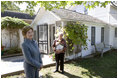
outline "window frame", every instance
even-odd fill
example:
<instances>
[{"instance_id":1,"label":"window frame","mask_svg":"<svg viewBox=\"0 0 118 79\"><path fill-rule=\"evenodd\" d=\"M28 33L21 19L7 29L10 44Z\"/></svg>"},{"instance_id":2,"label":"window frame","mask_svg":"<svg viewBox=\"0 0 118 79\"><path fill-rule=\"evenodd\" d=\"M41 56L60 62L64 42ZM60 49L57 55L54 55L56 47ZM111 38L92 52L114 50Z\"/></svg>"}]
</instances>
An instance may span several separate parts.
<instances>
[{"instance_id":1,"label":"window frame","mask_svg":"<svg viewBox=\"0 0 118 79\"><path fill-rule=\"evenodd\" d=\"M91 27L91 45L95 45L96 39L95 38L96 38L96 27L94 26ZM94 35L93 37L92 35ZM93 34L94 33L94 34ZM94 37L94 38L93 38Z\"/></svg>"},{"instance_id":2,"label":"window frame","mask_svg":"<svg viewBox=\"0 0 118 79\"><path fill-rule=\"evenodd\" d=\"M101 27L101 42L104 42L104 27ZM102 31L103 31L103 32L102 33Z\"/></svg>"}]
</instances>

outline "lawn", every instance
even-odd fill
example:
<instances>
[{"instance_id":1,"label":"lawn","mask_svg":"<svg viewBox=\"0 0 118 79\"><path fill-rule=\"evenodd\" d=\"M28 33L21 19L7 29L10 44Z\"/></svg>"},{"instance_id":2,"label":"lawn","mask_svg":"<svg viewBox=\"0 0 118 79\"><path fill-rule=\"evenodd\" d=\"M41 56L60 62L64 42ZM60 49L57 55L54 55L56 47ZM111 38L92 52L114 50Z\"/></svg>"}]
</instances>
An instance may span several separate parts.
<instances>
[{"instance_id":1,"label":"lawn","mask_svg":"<svg viewBox=\"0 0 118 79\"><path fill-rule=\"evenodd\" d=\"M55 66L52 66L47 68L43 68L40 72L41 73L43 78L117 78L117 52L116 50L112 50L109 54L109 52L105 53L103 58L99 57L96 57L84 59L78 59L64 64L65 72L64 74L58 73L60 72L53 73L54 69L55 71ZM23 72L21 75L18 75L10 76L7 78L13 77L11 78L15 77L16 78L24 76Z\"/></svg>"}]
</instances>

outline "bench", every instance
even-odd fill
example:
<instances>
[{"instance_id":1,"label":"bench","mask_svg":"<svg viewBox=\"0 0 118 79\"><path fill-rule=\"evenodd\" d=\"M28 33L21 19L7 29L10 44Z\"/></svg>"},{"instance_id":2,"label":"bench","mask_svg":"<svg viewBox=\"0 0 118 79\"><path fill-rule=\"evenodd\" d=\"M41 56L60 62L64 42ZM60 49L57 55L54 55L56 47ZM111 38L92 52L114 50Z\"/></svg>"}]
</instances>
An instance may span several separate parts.
<instances>
[{"instance_id":1,"label":"bench","mask_svg":"<svg viewBox=\"0 0 118 79\"><path fill-rule=\"evenodd\" d=\"M97 53L101 53L101 57L103 57L103 53L112 49L112 45L108 45L103 42L102 42L98 44L96 44L94 45L95 49L96 54Z\"/></svg>"}]
</instances>

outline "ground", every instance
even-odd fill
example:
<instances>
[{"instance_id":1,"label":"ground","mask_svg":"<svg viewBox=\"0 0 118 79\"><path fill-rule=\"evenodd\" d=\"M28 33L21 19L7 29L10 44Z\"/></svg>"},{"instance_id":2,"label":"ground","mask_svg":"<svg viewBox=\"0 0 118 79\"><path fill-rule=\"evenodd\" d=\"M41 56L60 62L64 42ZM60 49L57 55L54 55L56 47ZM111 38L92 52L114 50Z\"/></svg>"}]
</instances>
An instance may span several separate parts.
<instances>
[{"instance_id":1,"label":"ground","mask_svg":"<svg viewBox=\"0 0 118 79\"><path fill-rule=\"evenodd\" d=\"M55 66L52 66L47 68L43 68L40 72L41 75L42 73L42 77L45 78L116 78L117 76L117 52L116 50L112 50L110 53L108 52L104 54L104 58L103 56L102 58L98 56L96 57L84 59L78 59L65 64L64 63L65 68L65 72L64 74L58 73L60 72L53 73L54 69L55 71ZM23 73L19 75L9 76L8 77L8 78L13 77L11 78L15 77L15 78L19 77L23 77L24 75L24 73Z\"/></svg>"}]
</instances>

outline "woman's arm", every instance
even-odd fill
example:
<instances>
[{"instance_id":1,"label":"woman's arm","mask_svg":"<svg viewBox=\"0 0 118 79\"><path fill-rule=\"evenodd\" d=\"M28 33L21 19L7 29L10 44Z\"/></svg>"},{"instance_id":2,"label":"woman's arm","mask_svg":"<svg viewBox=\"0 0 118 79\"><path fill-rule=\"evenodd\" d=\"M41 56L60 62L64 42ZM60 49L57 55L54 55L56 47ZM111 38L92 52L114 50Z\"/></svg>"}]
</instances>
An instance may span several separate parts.
<instances>
[{"instance_id":1,"label":"woman's arm","mask_svg":"<svg viewBox=\"0 0 118 79\"><path fill-rule=\"evenodd\" d=\"M39 54L39 61L41 65L39 70L41 70L43 66L42 57L41 59L41 54ZM39 51L39 53L40 53L40 52Z\"/></svg>"},{"instance_id":2,"label":"woman's arm","mask_svg":"<svg viewBox=\"0 0 118 79\"><path fill-rule=\"evenodd\" d=\"M33 66L38 68L39 70L41 65L41 64L32 58L28 48L27 45L23 44L22 45L22 49L26 62L32 65Z\"/></svg>"},{"instance_id":3,"label":"woman's arm","mask_svg":"<svg viewBox=\"0 0 118 79\"><path fill-rule=\"evenodd\" d=\"M64 47L63 51L65 52L67 48L66 40L64 38Z\"/></svg>"},{"instance_id":4,"label":"woman's arm","mask_svg":"<svg viewBox=\"0 0 118 79\"><path fill-rule=\"evenodd\" d=\"M64 43L63 41L64 47L60 52L64 53L66 51L67 47L65 39L63 39Z\"/></svg>"},{"instance_id":5,"label":"woman's arm","mask_svg":"<svg viewBox=\"0 0 118 79\"><path fill-rule=\"evenodd\" d=\"M52 45L52 48L55 53L56 51L56 44L55 46L56 41L57 40L55 40Z\"/></svg>"},{"instance_id":6,"label":"woman's arm","mask_svg":"<svg viewBox=\"0 0 118 79\"><path fill-rule=\"evenodd\" d=\"M41 64L43 64L41 56L41 54L39 54L39 60Z\"/></svg>"},{"instance_id":7,"label":"woman's arm","mask_svg":"<svg viewBox=\"0 0 118 79\"><path fill-rule=\"evenodd\" d=\"M36 40L35 43L39 52L39 61L42 65L43 64L42 59L40 52L39 45L38 47L38 42Z\"/></svg>"}]
</instances>

